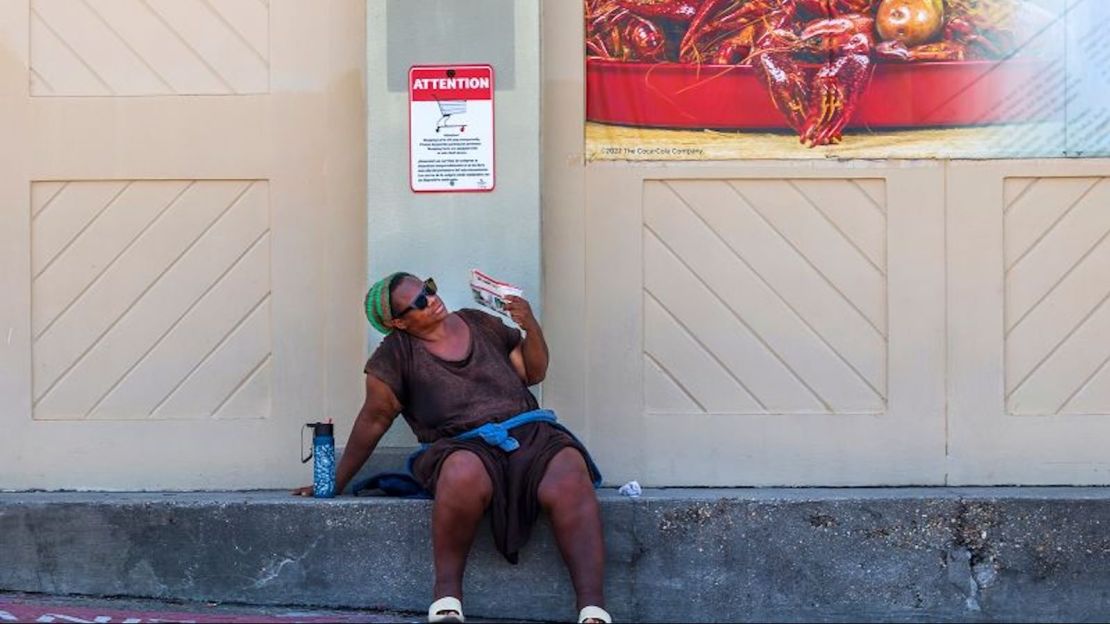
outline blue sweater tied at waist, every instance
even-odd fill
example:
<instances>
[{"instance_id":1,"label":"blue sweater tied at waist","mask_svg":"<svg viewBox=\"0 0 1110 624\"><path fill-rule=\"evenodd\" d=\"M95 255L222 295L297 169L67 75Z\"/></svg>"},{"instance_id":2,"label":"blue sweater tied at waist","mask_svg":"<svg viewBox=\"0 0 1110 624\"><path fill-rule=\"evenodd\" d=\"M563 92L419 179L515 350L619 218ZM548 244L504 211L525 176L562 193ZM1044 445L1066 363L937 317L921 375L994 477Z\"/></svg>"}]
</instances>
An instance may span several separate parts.
<instances>
[{"instance_id":1,"label":"blue sweater tied at waist","mask_svg":"<svg viewBox=\"0 0 1110 624\"><path fill-rule=\"evenodd\" d=\"M519 448L519 442L509 434L510 430L516 427L534 422L545 422L557 424L557 419L553 410L537 409L517 415L499 423L488 423L453 437L457 440L465 440L480 438L491 446L496 446L507 452L512 452ZM566 429L560 425L559 429Z\"/></svg>"},{"instance_id":2,"label":"blue sweater tied at waist","mask_svg":"<svg viewBox=\"0 0 1110 624\"><path fill-rule=\"evenodd\" d=\"M526 424L538 422L546 422L567 434L580 444L576 436L557 421L555 413L548 409L537 409L520 414L498 423L488 423L454 436L455 440L480 439L488 445L497 447L506 452L513 452L520 447L519 441L510 435L511 430ZM357 494L360 490L371 489L380 489L388 494L402 496L428 498L428 495L412 476L413 465L417 458L432 445L422 444L406 459L406 473L382 473L374 476L361 484L353 490ZM602 480L600 471L588 453L584 457L591 472L598 476L593 482L594 487L600 486Z\"/></svg>"}]
</instances>

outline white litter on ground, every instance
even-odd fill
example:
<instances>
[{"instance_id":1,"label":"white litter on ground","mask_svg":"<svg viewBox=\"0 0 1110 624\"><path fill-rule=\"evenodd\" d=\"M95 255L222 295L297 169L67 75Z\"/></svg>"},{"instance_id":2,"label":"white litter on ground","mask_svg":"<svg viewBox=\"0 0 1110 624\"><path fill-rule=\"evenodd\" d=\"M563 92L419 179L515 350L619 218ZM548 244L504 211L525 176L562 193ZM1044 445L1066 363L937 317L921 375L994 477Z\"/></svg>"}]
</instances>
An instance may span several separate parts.
<instances>
[{"instance_id":1,"label":"white litter on ground","mask_svg":"<svg viewBox=\"0 0 1110 624\"><path fill-rule=\"evenodd\" d=\"M642 488L637 481L633 480L620 487L618 491L622 496L639 497L642 493Z\"/></svg>"}]
</instances>

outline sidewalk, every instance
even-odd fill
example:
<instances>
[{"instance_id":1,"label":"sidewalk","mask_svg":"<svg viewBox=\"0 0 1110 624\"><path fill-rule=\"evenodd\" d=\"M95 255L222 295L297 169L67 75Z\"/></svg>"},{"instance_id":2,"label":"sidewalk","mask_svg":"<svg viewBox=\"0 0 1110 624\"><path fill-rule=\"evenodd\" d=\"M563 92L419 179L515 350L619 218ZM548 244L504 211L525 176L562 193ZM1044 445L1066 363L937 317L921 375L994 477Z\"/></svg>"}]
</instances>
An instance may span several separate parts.
<instances>
[{"instance_id":1,"label":"sidewalk","mask_svg":"<svg viewBox=\"0 0 1110 624\"><path fill-rule=\"evenodd\" d=\"M93 622L100 624L137 624L177 622L182 623L260 623L352 624L398 622L422 622L426 619L420 614L379 611L306 609L174 601L167 601L12 593L0 593L0 622L19 622L64 623Z\"/></svg>"},{"instance_id":2,"label":"sidewalk","mask_svg":"<svg viewBox=\"0 0 1110 624\"><path fill-rule=\"evenodd\" d=\"M884 622L1107 621L1110 617L1110 488L938 488L646 489L640 498L623 498L608 488L599 492L605 530L607 607L618 621L667 622L681 621ZM201 615L209 612L203 601L272 607L246 613L279 617L294 605L312 605L296 613L349 618L366 615L387 619L333 621L419 621L432 597L431 501L378 498L309 499L276 492L0 493L0 530L4 547L0 569L0 590L56 595L130 596L192 603L167 603L162 610ZM486 524L480 530L465 575L468 616L574 621L573 589L546 520L542 519L515 567L496 552Z\"/></svg>"},{"instance_id":3,"label":"sidewalk","mask_svg":"<svg viewBox=\"0 0 1110 624\"><path fill-rule=\"evenodd\" d=\"M413 623L426 621L424 614L386 611L346 610L335 610L195 602L68 596L0 592L0 622L131 624L179 623L276 624L320 624ZM474 622L504 622L508 620L482 620L467 618Z\"/></svg>"}]
</instances>

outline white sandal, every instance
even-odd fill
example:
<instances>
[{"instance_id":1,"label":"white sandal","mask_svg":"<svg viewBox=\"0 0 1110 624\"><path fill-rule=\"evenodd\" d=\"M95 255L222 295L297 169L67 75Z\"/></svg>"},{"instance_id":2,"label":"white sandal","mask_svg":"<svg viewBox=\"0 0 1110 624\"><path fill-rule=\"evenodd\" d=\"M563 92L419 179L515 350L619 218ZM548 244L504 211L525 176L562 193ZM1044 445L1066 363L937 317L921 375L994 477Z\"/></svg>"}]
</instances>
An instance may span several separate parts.
<instances>
[{"instance_id":1,"label":"white sandal","mask_svg":"<svg viewBox=\"0 0 1110 624\"><path fill-rule=\"evenodd\" d=\"M612 619L609 613L605 610L596 606L587 606L580 610L578 620L579 624L584 624L586 621L591 619L598 620L606 624L611 624Z\"/></svg>"},{"instance_id":2,"label":"white sandal","mask_svg":"<svg viewBox=\"0 0 1110 624\"><path fill-rule=\"evenodd\" d=\"M466 621L462 611L461 602L456 597L447 596L434 601L429 608L427 621L430 623L461 623Z\"/></svg>"}]
</instances>

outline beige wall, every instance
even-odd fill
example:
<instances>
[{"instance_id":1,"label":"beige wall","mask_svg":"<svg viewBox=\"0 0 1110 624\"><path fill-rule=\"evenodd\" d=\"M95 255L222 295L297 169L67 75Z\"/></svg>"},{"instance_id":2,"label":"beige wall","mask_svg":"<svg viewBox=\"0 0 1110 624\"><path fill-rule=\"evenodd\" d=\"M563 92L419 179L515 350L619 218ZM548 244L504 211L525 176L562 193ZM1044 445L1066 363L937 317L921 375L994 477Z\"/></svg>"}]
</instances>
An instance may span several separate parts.
<instances>
[{"instance_id":1,"label":"beige wall","mask_svg":"<svg viewBox=\"0 0 1110 624\"><path fill-rule=\"evenodd\" d=\"M361 1L211 0L205 2L97 0L21 0L0 3L0 198L0 394L0 488L157 489L285 487L308 479L298 460L298 433L302 422L342 416L346 425L360 401L364 321L356 304L364 285L365 217L364 5Z\"/></svg>"},{"instance_id":2,"label":"beige wall","mask_svg":"<svg viewBox=\"0 0 1110 624\"><path fill-rule=\"evenodd\" d=\"M547 326L556 360L573 366L554 370L544 391L549 407L586 417L580 425L612 483L633 479L652 485L810 485L1110 483L1101 441L1110 430L1110 282L1106 254L1110 253L1110 162L1099 160L964 162L932 161L585 163L581 5L551 0L544 3L544 232L546 299L550 303Z\"/></svg>"},{"instance_id":3,"label":"beige wall","mask_svg":"<svg viewBox=\"0 0 1110 624\"><path fill-rule=\"evenodd\" d=\"M445 303L452 309L475 306L468 286L470 268L477 268L522 288L536 310L542 310L540 258L540 148L539 3L535 0L438 0L413 3L409 0L377 0L368 4L367 44L368 142L367 273L375 278L398 269L435 277ZM409 188L408 153L409 132L408 71L412 65L440 65L453 63L490 63L494 70L496 189L489 193L414 193ZM416 439L400 419L383 440L383 445L411 447ZM369 349L376 347L381 336L372 331Z\"/></svg>"},{"instance_id":4,"label":"beige wall","mask_svg":"<svg viewBox=\"0 0 1110 624\"><path fill-rule=\"evenodd\" d=\"M650 485L833 485L1110 482L1100 442L1110 431L1110 275L1110 162L1097 160L1007 161L584 163L584 98L580 3L542 0L542 63L526 52L515 58L518 86L529 63L541 65L543 316L554 363L544 387L544 403L587 440L612 484L633 478ZM366 282L366 6L359 1L213 0L206 2L90 0L74 11L66 0L29 0L0 3L0 293L0 488L180 489L288 486L308 477L296 459L299 424L332 416L343 439L360 400L367 327L356 304ZM521 9L516 39L536 24L534 12ZM442 214L443 225L475 216L461 209Z\"/></svg>"}]
</instances>

